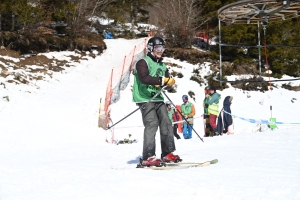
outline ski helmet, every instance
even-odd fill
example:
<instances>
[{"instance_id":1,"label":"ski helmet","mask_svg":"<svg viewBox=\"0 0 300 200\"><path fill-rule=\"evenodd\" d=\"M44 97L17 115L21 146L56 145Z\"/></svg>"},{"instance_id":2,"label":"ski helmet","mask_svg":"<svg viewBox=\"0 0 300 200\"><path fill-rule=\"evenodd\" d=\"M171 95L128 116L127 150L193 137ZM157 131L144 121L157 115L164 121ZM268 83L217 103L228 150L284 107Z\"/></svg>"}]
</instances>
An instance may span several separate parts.
<instances>
[{"instance_id":1,"label":"ski helmet","mask_svg":"<svg viewBox=\"0 0 300 200\"><path fill-rule=\"evenodd\" d=\"M167 106L171 105L172 104L168 101L166 101L165 104Z\"/></svg>"},{"instance_id":2,"label":"ski helmet","mask_svg":"<svg viewBox=\"0 0 300 200\"><path fill-rule=\"evenodd\" d=\"M206 86L204 90L205 93L209 93L210 87L208 86Z\"/></svg>"},{"instance_id":3,"label":"ski helmet","mask_svg":"<svg viewBox=\"0 0 300 200\"><path fill-rule=\"evenodd\" d=\"M210 86L209 89L214 91L215 93L216 91L216 90L215 86Z\"/></svg>"},{"instance_id":4,"label":"ski helmet","mask_svg":"<svg viewBox=\"0 0 300 200\"><path fill-rule=\"evenodd\" d=\"M182 98L183 102L185 100L188 100L188 96L187 95L183 95Z\"/></svg>"},{"instance_id":5,"label":"ski helmet","mask_svg":"<svg viewBox=\"0 0 300 200\"><path fill-rule=\"evenodd\" d=\"M165 42L162 38L158 37L153 37L149 39L147 44L147 48L149 52L152 52L154 50L154 46L157 45L163 45L164 47L165 43Z\"/></svg>"}]
</instances>

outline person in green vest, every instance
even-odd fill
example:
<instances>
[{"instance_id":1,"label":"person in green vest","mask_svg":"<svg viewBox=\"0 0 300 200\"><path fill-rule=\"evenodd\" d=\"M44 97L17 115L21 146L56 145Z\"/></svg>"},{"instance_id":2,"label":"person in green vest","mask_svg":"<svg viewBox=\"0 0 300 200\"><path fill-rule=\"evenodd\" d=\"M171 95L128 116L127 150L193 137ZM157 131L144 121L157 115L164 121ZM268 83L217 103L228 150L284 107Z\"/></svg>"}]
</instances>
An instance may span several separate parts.
<instances>
[{"instance_id":1,"label":"person in green vest","mask_svg":"<svg viewBox=\"0 0 300 200\"><path fill-rule=\"evenodd\" d=\"M204 137L208 137L210 136L212 137L214 135L213 130L210 124L208 110L208 103L207 103L209 99L209 97L205 96L204 100L203 101L204 112L203 116L204 122ZM209 94L210 93L209 86L206 86L204 91L205 95Z\"/></svg>"},{"instance_id":2,"label":"person in green vest","mask_svg":"<svg viewBox=\"0 0 300 200\"><path fill-rule=\"evenodd\" d=\"M182 97L183 103L181 106L181 112L182 114L189 123L188 125L187 122L184 121L183 124L183 135L184 139L190 139L192 138L193 124L193 118L196 112L195 109L194 104L188 101L188 97L187 95L183 95Z\"/></svg>"},{"instance_id":3,"label":"person in green vest","mask_svg":"<svg viewBox=\"0 0 300 200\"><path fill-rule=\"evenodd\" d=\"M207 94L206 96L208 99L206 106L208 109L209 118L210 124L213 129L214 135L217 136L219 135L216 122L219 111L219 103L221 96L220 94L216 92L216 88L214 86L210 86L209 88L210 94Z\"/></svg>"},{"instance_id":4,"label":"person in green vest","mask_svg":"<svg viewBox=\"0 0 300 200\"><path fill-rule=\"evenodd\" d=\"M162 61L163 60L162 55L165 49L165 41L159 37L151 37L147 44L148 53L145 57L137 62L133 72L134 76L133 93L133 101L139 106L142 116L144 127L143 152L140 161L140 166L162 166L164 162L178 162L182 160L178 155L174 155L173 153L176 149L174 140L172 124L169 118L163 95L161 93L152 99L156 94L160 92L162 86L166 86L170 89L175 83L175 79L171 77L166 66ZM156 158L156 147L155 138L158 127L160 131L161 145L161 159Z\"/></svg>"},{"instance_id":5,"label":"person in green vest","mask_svg":"<svg viewBox=\"0 0 300 200\"><path fill-rule=\"evenodd\" d=\"M181 137L179 136L177 132L178 124L173 122L178 122L180 120L179 113L175 110L174 106L172 109L171 103L168 101L165 103L167 107L168 115L172 123L173 128L173 132L174 136L178 139L181 139Z\"/></svg>"}]
</instances>

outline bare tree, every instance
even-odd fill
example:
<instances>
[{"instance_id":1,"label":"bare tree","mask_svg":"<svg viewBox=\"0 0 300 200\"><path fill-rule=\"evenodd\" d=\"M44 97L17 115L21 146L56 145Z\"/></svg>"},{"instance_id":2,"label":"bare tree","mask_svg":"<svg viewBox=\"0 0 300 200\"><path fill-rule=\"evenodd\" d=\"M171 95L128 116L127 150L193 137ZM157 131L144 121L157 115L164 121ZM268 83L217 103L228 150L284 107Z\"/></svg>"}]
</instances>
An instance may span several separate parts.
<instances>
[{"instance_id":1,"label":"bare tree","mask_svg":"<svg viewBox=\"0 0 300 200\"><path fill-rule=\"evenodd\" d=\"M69 2L71 2L77 4L77 5L73 11L72 16L71 14L72 18L69 21L71 30L71 34L72 36L76 36L78 32L80 32L85 31L82 29L86 29L88 25L89 20L91 20L91 18L95 16L99 16L101 12L105 11L108 5L117 0L74 0ZM91 21L89 26L96 22L92 21Z\"/></svg>"},{"instance_id":2,"label":"bare tree","mask_svg":"<svg viewBox=\"0 0 300 200\"><path fill-rule=\"evenodd\" d=\"M190 46L193 35L197 27L197 20L199 16L199 13L197 9L199 4L199 0L162 0L158 3L154 5L154 10L150 16L152 21L159 27L164 29L162 35L167 39L168 43L171 47L186 47Z\"/></svg>"}]
</instances>

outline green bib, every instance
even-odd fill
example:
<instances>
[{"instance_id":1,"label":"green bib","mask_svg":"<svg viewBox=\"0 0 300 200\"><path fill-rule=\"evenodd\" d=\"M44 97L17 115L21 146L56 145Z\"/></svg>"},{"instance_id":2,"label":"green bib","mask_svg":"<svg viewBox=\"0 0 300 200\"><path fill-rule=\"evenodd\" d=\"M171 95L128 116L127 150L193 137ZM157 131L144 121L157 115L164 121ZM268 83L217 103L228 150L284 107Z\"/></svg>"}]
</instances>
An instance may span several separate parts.
<instances>
[{"instance_id":1,"label":"green bib","mask_svg":"<svg viewBox=\"0 0 300 200\"><path fill-rule=\"evenodd\" d=\"M193 103L189 102L186 104L182 104L181 107L181 112L185 115L190 115L188 114L192 113L192 104ZM189 122L192 122L193 121L193 117L189 117Z\"/></svg>"},{"instance_id":2,"label":"green bib","mask_svg":"<svg viewBox=\"0 0 300 200\"><path fill-rule=\"evenodd\" d=\"M181 107L181 112L185 115L189 115L192 111L192 104L193 103L189 102L186 104L182 104Z\"/></svg>"},{"instance_id":3,"label":"green bib","mask_svg":"<svg viewBox=\"0 0 300 200\"><path fill-rule=\"evenodd\" d=\"M149 85L141 83L139 79L136 70L134 73L133 96L133 102L140 103L144 102L148 102L153 96L159 92L160 88L161 87L156 87L153 85ZM161 62L159 63L155 62L148 56L147 56L143 59L147 62L149 73L149 75L153 77L161 77L165 76L165 73L167 69L165 64ZM158 96L153 99L153 101L163 101L164 99L161 93Z\"/></svg>"}]
</instances>

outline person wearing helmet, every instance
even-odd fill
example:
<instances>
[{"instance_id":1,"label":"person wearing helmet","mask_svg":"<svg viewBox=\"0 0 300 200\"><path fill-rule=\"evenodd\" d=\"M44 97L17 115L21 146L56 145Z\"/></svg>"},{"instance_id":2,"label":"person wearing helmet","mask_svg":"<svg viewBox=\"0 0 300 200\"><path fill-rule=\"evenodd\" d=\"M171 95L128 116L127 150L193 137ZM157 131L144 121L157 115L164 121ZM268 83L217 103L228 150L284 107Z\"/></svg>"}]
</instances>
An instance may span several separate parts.
<instances>
[{"instance_id":1,"label":"person wearing helmet","mask_svg":"<svg viewBox=\"0 0 300 200\"><path fill-rule=\"evenodd\" d=\"M210 124L213 129L214 135L217 136L220 134L218 131L216 122L218 113L219 113L219 103L221 96L220 94L216 92L216 88L214 86L210 86L209 89L209 94L206 94L206 96L208 99L207 103L209 118Z\"/></svg>"},{"instance_id":2,"label":"person wearing helmet","mask_svg":"<svg viewBox=\"0 0 300 200\"><path fill-rule=\"evenodd\" d=\"M183 95L182 97L183 103L181 106L181 112L182 114L189 123L188 125L187 122L183 122L183 135L184 139L190 139L192 138L193 122L193 118L196 112L195 113L195 109L194 104L188 101L188 97L187 95Z\"/></svg>"},{"instance_id":3,"label":"person wearing helmet","mask_svg":"<svg viewBox=\"0 0 300 200\"><path fill-rule=\"evenodd\" d=\"M163 58L162 56L165 49L165 43L163 39L159 37L153 37L148 40L147 46L148 52L146 56L138 61L133 72L134 76L133 93L133 101L139 106L142 116L144 127L144 136L142 157L140 160L140 166L162 166L163 162L176 162L181 161L180 156L172 154L176 149L174 140L172 124L169 118L166 106L164 102L164 98L162 94L157 95L153 100L152 97L159 93L162 86L172 87L175 83L175 79L171 77L165 64L162 62ZM162 151L161 159L156 158L156 152L155 136L159 126L161 141L161 153Z\"/></svg>"},{"instance_id":4,"label":"person wearing helmet","mask_svg":"<svg viewBox=\"0 0 300 200\"><path fill-rule=\"evenodd\" d=\"M208 110L208 106L207 101L208 103L209 98L205 96L204 100L203 101L204 112L203 116L204 122L204 137L208 137L210 136L212 137L214 135L213 130L210 124ZM205 95L209 94L210 93L209 86L206 86L204 90Z\"/></svg>"},{"instance_id":5,"label":"person wearing helmet","mask_svg":"<svg viewBox=\"0 0 300 200\"><path fill-rule=\"evenodd\" d=\"M177 130L178 126L177 123L173 124L175 123L173 122L178 122L180 119L178 112L174 109L176 108L172 108L171 103L168 101L165 103L168 111L168 115L172 123L173 127L173 132L174 136L178 139L180 139L182 138L178 135Z\"/></svg>"}]
</instances>

